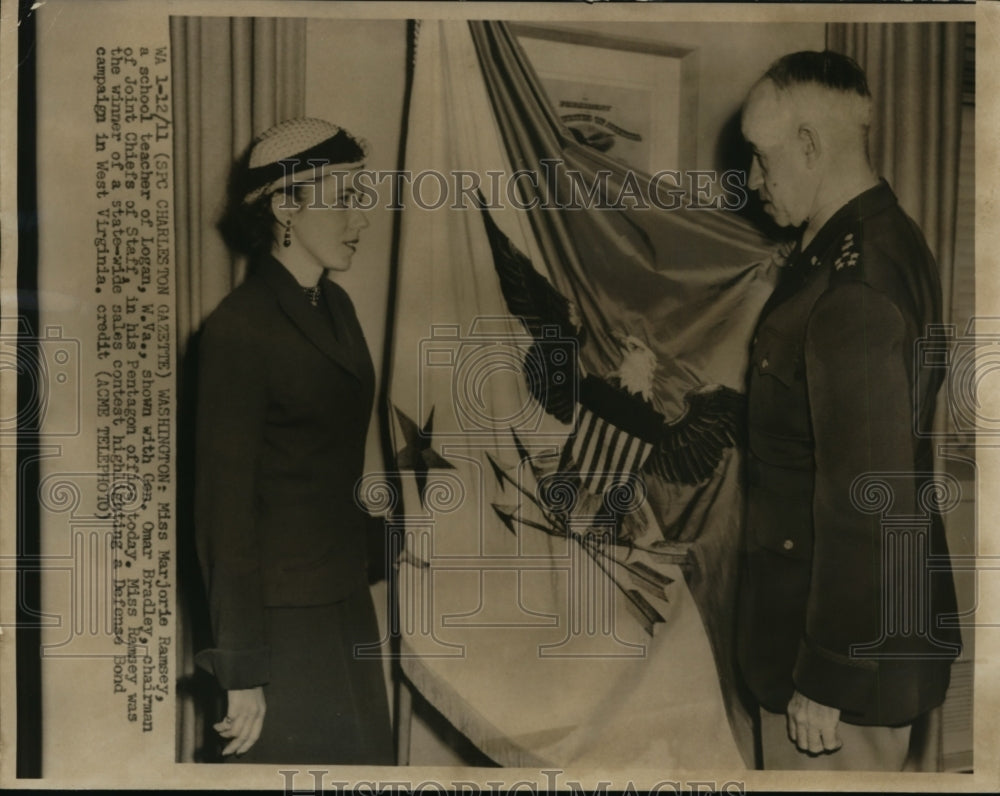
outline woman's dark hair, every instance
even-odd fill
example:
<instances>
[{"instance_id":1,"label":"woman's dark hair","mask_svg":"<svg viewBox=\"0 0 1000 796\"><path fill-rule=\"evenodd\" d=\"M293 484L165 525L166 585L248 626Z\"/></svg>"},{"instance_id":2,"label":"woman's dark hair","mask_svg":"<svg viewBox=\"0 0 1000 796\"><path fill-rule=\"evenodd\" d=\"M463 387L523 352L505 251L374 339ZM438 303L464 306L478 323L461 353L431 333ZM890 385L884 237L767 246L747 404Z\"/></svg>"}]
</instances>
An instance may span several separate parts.
<instances>
[{"instance_id":1,"label":"woman's dark hair","mask_svg":"<svg viewBox=\"0 0 1000 796\"><path fill-rule=\"evenodd\" d=\"M272 193L265 193L249 204L243 200L252 188L249 178L250 147L233 165L227 187L227 197L226 208L218 225L219 230L227 244L234 252L247 255L252 258L267 254L272 246L274 217L271 207Z\"/></svg>"}]
</instances>

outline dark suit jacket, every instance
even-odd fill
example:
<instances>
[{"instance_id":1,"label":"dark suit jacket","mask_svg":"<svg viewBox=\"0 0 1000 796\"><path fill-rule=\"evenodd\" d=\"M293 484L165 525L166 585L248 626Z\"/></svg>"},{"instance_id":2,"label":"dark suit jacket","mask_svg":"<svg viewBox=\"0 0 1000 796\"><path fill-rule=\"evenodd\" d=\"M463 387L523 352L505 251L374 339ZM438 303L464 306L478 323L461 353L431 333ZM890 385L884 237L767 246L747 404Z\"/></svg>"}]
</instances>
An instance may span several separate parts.
<instances>
[{"instance_id":1,"label":"dark suit jacket","mask_svg":"<svg viewBox=\"0 0 1000 796\"><path fill-rule=\"evenodd\" d=\"M827 223L804 251L794 252L773 296L765 306L753 345L748 386L749 421L747 558L740 594L738 650L742 671L762 706L783 713L794 689L817 702L839 708L845 722L890 725L906 723L943 700L959 639L956 629L942 627L941 618L955 611L955 599L941 519L924 498L933 463L928 432L942 373L917 361L917 342L941 316L941 292L936 266L918 228L900 208L885 182L849 202ZM865 492L857 480L877 472L892 500L879 508L879 490Z\"/></svg>"},{"instance_id":2,"label":"dark suit jacket","mask_svg":"<svg viewBox=\"0 0 1000 796\"><path fill-rule=\"evenodd\" d=\"M365 536L371 520L355 501L353 488L362 474L366 436L373 399L374 375L370 357L351 302L344 290L324 278L322 298L330 312L312 306L290 273L270 257L258 261L245 281L226 298L204 323L200 352L197 430L196 537L207 588L216 647L198 654L198 663L214 672L223 689L247 688L268 682L268 648L264 630L264 606L306 606L332 603L367 585Z\"/></svg>"}]
</instances>

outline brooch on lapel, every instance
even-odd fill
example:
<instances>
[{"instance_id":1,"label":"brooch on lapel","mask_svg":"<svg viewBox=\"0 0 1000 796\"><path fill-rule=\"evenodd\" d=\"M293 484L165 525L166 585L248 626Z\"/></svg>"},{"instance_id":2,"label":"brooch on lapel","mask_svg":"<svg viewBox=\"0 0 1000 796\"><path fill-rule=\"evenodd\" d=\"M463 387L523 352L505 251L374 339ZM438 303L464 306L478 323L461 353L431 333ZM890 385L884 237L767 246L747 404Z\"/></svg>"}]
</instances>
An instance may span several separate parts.
<instances>
[{"instance_id":1,"label":"brooch on lapel","mask_svg":"<svg viewBox=\"0 0 1000 796\"><path fill-rule=\"evenodd\" d=\"M854 247L854 233L848 232L845 236L842 244L840 254L834 264L835 270L839 270L845 267L853 267L857 264L860 254Z\"/></svg>"}]
</instances>

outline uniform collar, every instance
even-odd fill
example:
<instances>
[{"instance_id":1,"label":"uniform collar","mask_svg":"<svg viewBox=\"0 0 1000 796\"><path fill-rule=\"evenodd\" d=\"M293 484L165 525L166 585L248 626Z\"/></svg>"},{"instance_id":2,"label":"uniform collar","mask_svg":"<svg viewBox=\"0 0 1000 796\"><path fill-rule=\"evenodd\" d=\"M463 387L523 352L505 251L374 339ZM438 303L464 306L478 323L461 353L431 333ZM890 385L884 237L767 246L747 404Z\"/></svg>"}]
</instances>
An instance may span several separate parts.
<instances>
[{"instance_id":1,"label":"uniform collar","mask_svg":"<svg viewBox=\"0 0 1000 796\"><path fill-rule=\"evenodd\" d=\"M821 262L832 245L842 237L845 231L859 225L866 218L881 212L897 203L896 196L885 179L880 177L878 184L854 197L833 214L799 256L801 262Z\"/></svg>"}]
</instances>

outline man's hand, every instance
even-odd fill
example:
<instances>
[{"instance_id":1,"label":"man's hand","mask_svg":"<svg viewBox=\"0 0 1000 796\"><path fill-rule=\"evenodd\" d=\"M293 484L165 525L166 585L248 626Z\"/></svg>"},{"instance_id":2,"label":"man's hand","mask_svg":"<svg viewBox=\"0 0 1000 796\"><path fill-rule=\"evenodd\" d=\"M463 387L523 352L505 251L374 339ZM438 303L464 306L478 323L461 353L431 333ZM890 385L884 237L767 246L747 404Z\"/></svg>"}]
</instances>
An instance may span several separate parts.
<instances>
[{"instance_id":1,"label":"man's hand","mask_svg":"<svg viewBox=\"0 0 1000 796\"><path fill-rule=\"evenodd\" d=\"M786 709L788 734L790 739L801 750L816 754L835 751L841 747L842 743L837 730L840 717L840 710L817 703L795 691Z\"/></svg>"},{"instance_id":2,"label":"man's hand","mask_svg":"<svg viewBox=\"0 0 1000 796\"><path fill-rule=\"evenodd\" d=\"M235 753L241 755L248 751L259 738L266 709L262 687L250 688L252 689L232 690L227 691L228 712L224 719L213 726L221 737L232 739L222 751L223 756Z\"/></svg>"}]
</instances>

